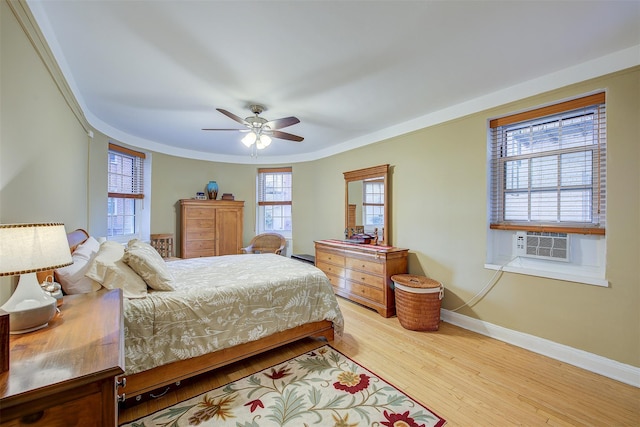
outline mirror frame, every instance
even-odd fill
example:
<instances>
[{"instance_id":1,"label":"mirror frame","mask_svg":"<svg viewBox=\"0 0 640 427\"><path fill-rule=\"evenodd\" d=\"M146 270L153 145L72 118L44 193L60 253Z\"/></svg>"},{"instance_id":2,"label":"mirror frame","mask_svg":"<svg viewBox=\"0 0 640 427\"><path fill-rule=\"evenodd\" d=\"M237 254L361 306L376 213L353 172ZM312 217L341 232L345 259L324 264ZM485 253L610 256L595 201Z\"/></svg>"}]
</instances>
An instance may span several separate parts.
<instances>
[{"instance_id":1,"label":"mirror frame","mask_svg":"<svg viewBox=\"0 0 640 427\"><path fill-rule=\"evenodd\" d=\"M389 164L376 166L357 170L343 172L345 183L345 229L348 229L348 218L349 214L348 210L349 200L349 194L348 189L350 181L351 182L374 178L382 177L384 180L384 219L382 240L378 240L377 244L383 246L390 246L388 234L389 232L389 193L388 180Z\"/></svg>"}]
</instances>

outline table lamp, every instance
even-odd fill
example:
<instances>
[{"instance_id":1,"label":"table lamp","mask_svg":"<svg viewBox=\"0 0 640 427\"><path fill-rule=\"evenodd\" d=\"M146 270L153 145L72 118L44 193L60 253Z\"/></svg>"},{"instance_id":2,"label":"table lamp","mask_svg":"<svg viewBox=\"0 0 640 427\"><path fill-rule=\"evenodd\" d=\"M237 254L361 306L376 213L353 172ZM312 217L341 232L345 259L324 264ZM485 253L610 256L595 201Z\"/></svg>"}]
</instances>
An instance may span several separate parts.
<instances>
[{"instance_id":1,"label":"table lamp","mask_svg":"<svg viewBox=\"0 0 640 427\"><path fill-rule=\"evenodd\" d=\"M45 293L38 282L36 272L56 269L73 263L63 223L41 223L39 224L0 224L0 276L20 276L17 287L7 302L0 307L3 312L0 321L0 372L8 369L8 333L15 334L30 332L47 326L56 311L56 299Z\"/></svg>"}]
</instances>

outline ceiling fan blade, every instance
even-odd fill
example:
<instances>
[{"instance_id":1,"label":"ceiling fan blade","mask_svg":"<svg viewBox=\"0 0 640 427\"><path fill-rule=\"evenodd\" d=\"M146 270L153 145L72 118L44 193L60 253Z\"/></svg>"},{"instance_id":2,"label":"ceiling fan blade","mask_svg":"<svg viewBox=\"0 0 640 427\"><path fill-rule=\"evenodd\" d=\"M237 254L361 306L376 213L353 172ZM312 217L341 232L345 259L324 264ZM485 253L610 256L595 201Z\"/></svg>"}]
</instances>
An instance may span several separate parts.
<instances>
[{"instance_id":1,"label":"ceiling fan blade","mask_svg":"<svg viewBox=\"0 0 640 427\"><path fill-rule=\"evenodd\" d=\"M263 125L268 126L272 129L279 129L293 125L298 123L301 121L297 118L293 116L274 120L267 122Z\"/></svg>"},{"instance_id":2,"label":"ceiling fan blade","mask_svg":"<svg viewBox=\"0 0 640 427\"><path fill-rule=\"evenodd\" d=\"M201 130L208 131L246 131L246 129L242 129L220 128L215 129L211 128L204 128Z\"/></svg>"},{"instance_id":3,"label":"ceiling fan blade","mask_svg":"<svg viewBox=\"0 0 640 427\"><path fill-rule=\"evenodd\" d=\"M217 108L216 110L227 116L233 120L247 126L249 126L249 124L242 118L230 112L223 109Z\"/></svg>"},{"instance_id":4,"label":"ceiling fan blade","mask_svg":"<svg viewBox=\"0 0 640 427\"><path fill-rule=\"evenodd\" d=\"M305 139L303 137L284 132L275 130L273 130L269 133L272 137L282 139L289 140L297 142L301 142Z\"/></svg>"}]
</instances>

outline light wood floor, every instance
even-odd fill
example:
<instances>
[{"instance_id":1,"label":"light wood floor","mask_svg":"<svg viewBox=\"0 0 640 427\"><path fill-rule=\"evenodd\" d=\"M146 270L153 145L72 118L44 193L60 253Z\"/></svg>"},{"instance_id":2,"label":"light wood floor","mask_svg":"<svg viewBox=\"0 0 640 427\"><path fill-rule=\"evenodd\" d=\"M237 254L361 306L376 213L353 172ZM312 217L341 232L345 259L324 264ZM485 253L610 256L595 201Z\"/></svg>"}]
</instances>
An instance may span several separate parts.
<instances>
[{"instance_id":1,"label":"light wood floor","mask_svg":"<svg viewBox=\"0 0 640 427\"><path fill-rule=\"evenodd\" d=\"M331 344L337 349L394 385L447 420L447 426L498 426L519 425L540 426L546 424L556 426L640 426L640 389L607 378L460 328L447 323L441 323L438 332L421 332L409 331L401 327L396 317L385 319L373 311L339 298L345 321L345 334ZM313 340L304 340L220 369L195 382L161 398L121 411L120 422L128 422L301 354L317 347L323 343Z\"/></svg>"}]
</instances>

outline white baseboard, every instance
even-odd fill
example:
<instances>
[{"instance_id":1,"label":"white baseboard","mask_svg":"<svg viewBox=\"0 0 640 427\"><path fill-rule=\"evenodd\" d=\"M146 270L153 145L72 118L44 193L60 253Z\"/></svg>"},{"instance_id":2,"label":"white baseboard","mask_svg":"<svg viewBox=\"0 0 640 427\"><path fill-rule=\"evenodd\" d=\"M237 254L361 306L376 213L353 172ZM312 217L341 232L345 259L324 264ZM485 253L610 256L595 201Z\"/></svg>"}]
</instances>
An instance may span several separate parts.
<instances>
[{"instance_id":1,"label":"white baseboard","mask_svg":"<svg viewBox=\"0 0 640 427\"><path fill-rule=\"evenodd\" d=\"M640 368L613 360L528 334L512 330L447 310L441 309L441 320L463 328L534 352L587 370L613 379L640 388Z\"/></svg>"}]
</instances>

